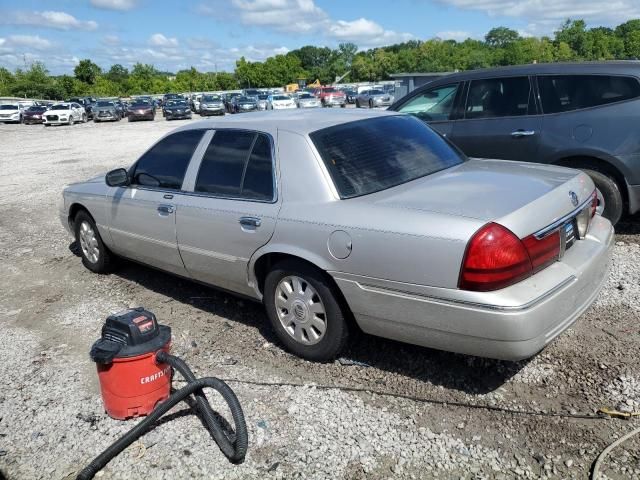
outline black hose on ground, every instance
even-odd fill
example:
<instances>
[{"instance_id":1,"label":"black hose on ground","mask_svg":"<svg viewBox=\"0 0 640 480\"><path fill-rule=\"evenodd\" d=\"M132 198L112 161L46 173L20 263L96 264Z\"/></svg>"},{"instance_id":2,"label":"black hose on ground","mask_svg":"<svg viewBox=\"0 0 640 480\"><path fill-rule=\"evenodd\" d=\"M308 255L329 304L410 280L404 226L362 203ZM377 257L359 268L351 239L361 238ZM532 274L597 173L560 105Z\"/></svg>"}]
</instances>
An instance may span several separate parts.
<instances>
[{"instance_id":1,"label":"black hose on ground","mask_svg":"<svg viewBox=\"0 0 640 480\"><path fill-rule=\"evenodd\" d=\"M90 480L115 457L140 437L146 433L151 426L155 422L172 408L191 394L195 394L197 403L207 428L222 451L232 463L240 463L244 460L248 444L248 435L243 412L240 403L231 388L223 381L213 377L196 379L194 375L184 361L161 350L156 357L158 363L167 363L180 372L188 382L186 386L175 392L165 401L159 404L148 416L120 438L99 455L77 475L76 480ZM235 438L230 438L218 421L215 414L202 389L208 387L219 392L228 405L233 418L235 429Z\"/></svg>"}]
</instances>

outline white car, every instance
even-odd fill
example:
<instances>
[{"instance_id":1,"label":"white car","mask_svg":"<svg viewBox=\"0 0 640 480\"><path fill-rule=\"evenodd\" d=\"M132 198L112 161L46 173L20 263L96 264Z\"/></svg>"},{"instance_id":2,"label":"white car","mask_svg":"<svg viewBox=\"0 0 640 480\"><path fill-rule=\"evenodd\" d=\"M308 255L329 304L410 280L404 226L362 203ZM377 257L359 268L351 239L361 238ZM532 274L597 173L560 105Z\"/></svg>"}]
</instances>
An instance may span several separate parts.
<instances>
[{"instance_id":1,"label":"white car","mask_svg":"<svg viewBox=\"0 0 640 480\"><path fill-rule=\"evenodd\" d=\"M297 108L295 101L288 95L280 94L273 94L268 97L267 102L267 109L272 110L289 109L293 109Z\"/></svg>"},{"instance_id":2,"label":"white car","mask_svg":"<svg viewBox=\"0 0 640 480\"><path fill-rule=\"evenodd\" d=\"M4 104L0 105L0 122L9 123L22 123L22 107L17 103L15 104Z\"/></svg>"},{"instance_id":3,"label":"white car","mask_svg":"<svg viewBox=\"0 0 640 480\"><path fill-rule=\"evenodd\" d=\"M58 124L66 124L71 125L76 122L80 122L85 123L87 120L87 115L85 109L80 104L73 102L65 102L56 104L43 113L44 125L46 126Z\"/></svg>"}]
</instances>

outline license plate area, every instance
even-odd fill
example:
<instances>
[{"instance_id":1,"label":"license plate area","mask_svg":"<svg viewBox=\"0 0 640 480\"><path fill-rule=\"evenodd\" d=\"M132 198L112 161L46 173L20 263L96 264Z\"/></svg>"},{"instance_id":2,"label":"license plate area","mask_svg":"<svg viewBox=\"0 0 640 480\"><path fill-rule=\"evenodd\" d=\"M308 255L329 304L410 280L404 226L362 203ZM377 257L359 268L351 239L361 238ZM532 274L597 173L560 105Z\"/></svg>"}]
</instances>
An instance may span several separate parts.
<instances>
[{"instance_id":1,"label":"license plate area","mask_svg":"<svg viewBox=\"0 0 640 480\"><path fill-rule=\"evenodd\" d=\"M561 259L567 249L571 248L577 239L577 226L575 222L575 219L571 219L561 226L560 231L560 257Z\"/></svg>"}]
</instances>

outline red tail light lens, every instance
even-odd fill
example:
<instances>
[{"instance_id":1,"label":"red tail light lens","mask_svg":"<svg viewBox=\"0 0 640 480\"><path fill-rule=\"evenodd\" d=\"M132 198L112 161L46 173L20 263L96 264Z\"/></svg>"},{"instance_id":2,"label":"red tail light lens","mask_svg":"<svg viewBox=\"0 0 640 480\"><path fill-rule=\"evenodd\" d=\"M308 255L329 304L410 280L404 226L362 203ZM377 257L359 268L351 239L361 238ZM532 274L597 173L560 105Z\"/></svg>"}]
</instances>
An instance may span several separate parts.
<instances>
[{"instance_id":1,"label":"red tail light lens","mask_svg":"<svg viewBox=\"0 0 640 480\"><path fill-rule=\"evenodd\" d=\"M560 252L560 231L556 231L539 240L533 235L528 236L522 241L529 255L532 266L532 273L536 273L557 260L558 260Z\"/></svg>"},{"instance_id":2,"label":"red tail light lens","mask_svg":"<svg viewBox=\"0 0 640 480\"><path fill-rule=\"evenodd\" d=\"M598 202L597 193L595 189L591 195L591 201L590 205L591 209L591 217L592 219L595 215L597 210Z\"/></svg>"},{"instance_id":3,"label":"red tail light lens","mask_svg":"<svg viewBox=\"0 0 640 480\"><path fill-rule=\"evenodd\" d=\"M489 291L503 288L531 275L532 265L528 254L523 244L517 236L503 226L493 223L489 223L476 232L468 245L463 264L459 285L461 289L477 291Z\"/></svg>"},{"instance_id":4,"label":"red tail light lens","mask_svg":"<svg viewBox=\"0 0 640 480\"><path fill-rule=\"evenodd\" d=\"M560 232L556 231L541 239L531 235L521 240L512 232L503 226L493 223L489 223L476 232L469 243L464 259L459 282L459 288L473 291L491 291L501 289L518 282L547 267L559 258L560 250Z\"/></svg>"}]
</instances>

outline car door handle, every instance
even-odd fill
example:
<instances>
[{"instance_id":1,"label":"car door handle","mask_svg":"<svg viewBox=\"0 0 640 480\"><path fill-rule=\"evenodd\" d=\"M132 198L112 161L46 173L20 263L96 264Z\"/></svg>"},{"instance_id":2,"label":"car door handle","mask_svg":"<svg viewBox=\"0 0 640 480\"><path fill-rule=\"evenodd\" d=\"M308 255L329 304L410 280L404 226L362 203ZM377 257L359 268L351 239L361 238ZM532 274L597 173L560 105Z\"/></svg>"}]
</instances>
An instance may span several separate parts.
<instances>
[{"instance_id":1,"label":"car door handle","mask_svg":"<svg viewBox=\"0 0 640 480\"><path fill-rule=\"evenodd\" d=\"M257 217L241 217L239 220L240 225L244 227L259 227L261 224L261 219Z\"/></svg>"},{"instance_id":2,"label":"car door handle","mask_svg":"<svg viewBox=\"0 0 640 480\"><path fill-rule=\"evenodd\" d=\"M162 204L157 207L157 211L162 215L168 215L174 213L174 206L170 205Z\"/></svg>"},{"instance_id":3,"label":"car door handle","mask_svg":"<svg viewBox=\"0 0 640 480\"><path fill-rule=\"evenodd\" d=\"M531 136L535 135L536 132L533 130L517 130L510 133L513 138L517 138Z\"/></svg>"}]
</instances>

